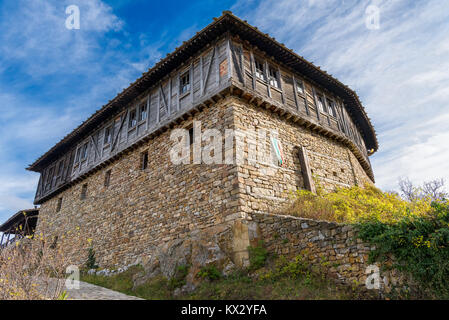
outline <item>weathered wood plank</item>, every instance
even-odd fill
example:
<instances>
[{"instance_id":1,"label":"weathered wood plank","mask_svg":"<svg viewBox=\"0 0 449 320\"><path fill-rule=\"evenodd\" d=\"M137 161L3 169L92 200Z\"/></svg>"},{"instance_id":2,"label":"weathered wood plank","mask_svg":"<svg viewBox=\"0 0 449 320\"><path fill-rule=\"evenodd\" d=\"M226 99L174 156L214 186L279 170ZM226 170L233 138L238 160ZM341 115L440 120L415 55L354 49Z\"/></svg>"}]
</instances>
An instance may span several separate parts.
<instances>
[{"instance_id":1,"label":"weathered wood plank","mask_svg":"<svg viewBox=\"0 0 449 320\"><path fill-rule=\"evenodd\" d=\"M301 168L304 184L305 188L313 193L316 193L316 190L311 171L309 164L309 162L306 148L304 146L300 146L299 151L299 157Z\"/></svg>"}]
</instances>

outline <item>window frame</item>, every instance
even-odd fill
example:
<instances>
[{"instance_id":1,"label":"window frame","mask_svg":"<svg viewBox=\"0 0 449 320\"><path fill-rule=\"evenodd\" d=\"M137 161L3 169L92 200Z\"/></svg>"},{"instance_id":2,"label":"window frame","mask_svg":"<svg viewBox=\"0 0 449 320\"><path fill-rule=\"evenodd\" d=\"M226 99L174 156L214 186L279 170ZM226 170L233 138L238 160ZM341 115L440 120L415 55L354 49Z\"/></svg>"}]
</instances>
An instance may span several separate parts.
<instances>
[{"instance_id":1,"label":"window frame","mask_svg":"<svg viewBox=\"0 0 449 320\"><path fill-rule=\"evenodd\" d=\"M326 98L328 106L329 115L335 118L337 118L336 102L334 100L327 97Z\"/></svg>"},{"instance_id":2,"label":"window frame","mask_svg":"<svg viewBox=\"0 0 449 320\"><path fill-rule=\"evenodd\" d=\"M138 120L137 119L137 112L136 108L132 108L129 112L128 121L128 128L129 130L134 129L137 125ZM134 115L134 117L131 116Z\"/></svg>"},{"instance_id":3,"label":"window frame","mask_svg":"<svg viewBox=\"0 0 449 320\"><path fill-rule=\"evenodd\" d=\"M58 200L57 206L56 208L56 212L60 212L61 208L62 210L62 205L63 197L59 197Z\"/></svg>"},{"instance_id":4,"label":"window frame","mask_svg":"<svg viewBox=\"0 0 449 320\"><path fill-rule=\"evenodd\" d=\"M106 171L105 174L104 187L108 188L110 185L110 181L112 170L113 169L110 169Z\"/></svg>"},{"instance_id":5,"label":"window frame","mask_svg":"<svg viewBox=\"0 0 449 320\"><path fill-rule=\"evenodd\" d=\"M326 108L327 110L325 103L324 96L322 95L317 93L316 95L317 101L317 107L320 112L324 114L328 114Z\"/></svg>"},{"instance_id":6,"label":"window frame","mask_svg":"<svg viewBox=\"0 0 449 320\"><path fill-rule=\"evenodd\" d=\"M254 61L254 69L256 78L257 78L263 81L266 81L265 74L265 63L261 60L257 58L255 58ZM259 68L261 65L262 69Z\"/></svg>"},{"instance_id":7,"label":"window frame","mask_svg":"<svg viewBox=\"0 0 449 320\"><path fill-rule=\"evenodd\" d=\"M188 70L180 74L179 79L179 92L180 96L187 95L185 94L190 93L191 88L190 69L188 69ZM187 79L187 82L184 83L184 79Z\"/></svg>"},{"instance_id":8,"label":"window frame","mask_svg":"<svg viewBox=\"0 0 449 320\"><path fill-rule=\"evenodd\" d=\"M107 146L108 145L112 142L113 130L113 125L111 124L109 125L107 125L104 130L105 130L104 133L103 142L103 146Z\"/></svg>"},{"instance_id":9,"label":"window frame","mask_svg":"<svg viewBox=\"0 0 449 320\"><path fill-rule=\"evenodd\" d=\"M276 89L281 89L280 82L280 76L277 68L273 67L272 65L268 65L268 82L270 85L272 87ZM273 72L274 74L274 75L272 74Z\"/></svg>"},{"instance_id":10,"label":"window frame","mask_svg":"<svg viewBox=\"0 0 449 320\"><path fill-rule=\"evenodd\" d=\"M148 150L144 150L146 151L141 152L140 159L140 169L142 170L146 170L148 167L149 157Z\"/></svg>"},{"instance_id":11,"label":"window frame","mask_svg":"<svg viewBox=\"0 0 449 320\"><path fill-rule=\"evenodd\" d=\"M142 123L147 120L148 114L148 107L146 102L142 102L138 107L138 114L137 121L138 123ZM146 115L144 116L146 117L142 118L142 114ZM143 107L143 112L142 110Z\"/></svg>"},{"instance_id":12,"label":"window frame","mask_svg":"<svg viewBox=\"0 0 449 320\"><path fill-rule=\"evenodd\" d=\"M87 192L88 184L86 183L87 184L83 184L81 187L80 201L81 200L85 200L87 197Z\"/></svg>"},{"instance_id":13,"label":"window frame","mask_svg":"<svg viewBox=\"0 0 449 320\"><path fill-rule=\"evenodd\" d=\"M89 147L89 142L86 142L82 144L80 148L81 149L80 158L80 162L83 162L87 160L88 159Z\"/></svg>"},{"instance_id":14,"label":"window frame","mask_svg":"<svg viewBox=\"0 0 449 320\"><path fill-rule=\"evenodd\" d=\"M304 96L305 95L305 91L304 82L302 79L295 79L296 90L296 94L297 94Z\"/></svg>"}]
</instances>

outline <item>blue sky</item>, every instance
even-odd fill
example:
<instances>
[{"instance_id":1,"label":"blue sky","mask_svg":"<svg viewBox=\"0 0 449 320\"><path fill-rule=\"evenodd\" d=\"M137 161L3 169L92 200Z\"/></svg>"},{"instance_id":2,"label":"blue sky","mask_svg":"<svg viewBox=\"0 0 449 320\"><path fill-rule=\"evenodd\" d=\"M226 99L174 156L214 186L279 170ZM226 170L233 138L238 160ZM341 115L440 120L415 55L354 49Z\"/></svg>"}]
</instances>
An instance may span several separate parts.
<instances>
[{"instance_id":1,"label":"blue sky","mask_svg":"<svg viewBox=\"0 0 449 320\"><path fill-rule=\"evenodd\" d=\"M0 163L0 223L18 210L31 207L39 174L25 171L26 167L159 60L208 24L224 10L229 10L280 41L357 91L377 131L380 145L379 151L371 158L378 187L389 190L396 187L398 177L407 176L417 183L433 178L444 177L449 181L449 152L446 147L449 136L449 2L437 0L417 1L394 0L382 1L329 0L227 1L166 1L36 0L0 0ZM77 5L80 9L80 30L68 30L65 26L66 15L65 10L68 5ZM367 29L365 10L370 5L376 5L380 10L380 29L374 30Z\"/></svg>"}]
</instances>

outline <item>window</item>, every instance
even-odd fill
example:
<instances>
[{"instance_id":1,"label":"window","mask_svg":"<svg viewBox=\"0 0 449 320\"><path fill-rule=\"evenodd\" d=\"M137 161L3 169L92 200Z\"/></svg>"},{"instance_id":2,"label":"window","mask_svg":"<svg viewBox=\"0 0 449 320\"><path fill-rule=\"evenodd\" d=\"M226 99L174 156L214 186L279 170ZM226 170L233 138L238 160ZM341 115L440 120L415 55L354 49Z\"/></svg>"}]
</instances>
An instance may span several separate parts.
<instances>
[{"instance_id":1,"label":"window","mask_svg":"<svg viewBox=\"0 0 449 320\"><path fill-rule=\"evenodd\" d=\"M256 77L258 77L260 79L265 80L264 65L260 60L255 60L255 69Z\"/></svg>"},{"instance_id":2,"label":"window","mask_svg":"<svg viewBox=\"0 0 449 320\"><path fill-rule=\"evenodd\" d=\"M148 151L146 151L141 153L141 170L145 170L148 166Z\"/></svg>"},{"instance_id":3,"label":"window","mask_svg":"<svg viewBox=\"0 0 449 320\"><path fill-rule=\"evenodd\" d=\"M280 88L279 83L278 77L278 73L276 69L270 66L269 69L269 82L271 86L278 88Z\"/></svg>"},{"instance_id":4,"label":"window","mask_svg":"<svg viewBox=\"0 0 449 320\"><path fill-rule=\"evenodd\" d=\"M105 130L104 143L105 145L111 143L112 137L112 126L108 126Z\"/></svg>"},{"instance_id":5,"label":"window","mask_svg":"<svg viewBox=\"0 0 449 320\"><path fill-rule=\"evenodd\" d=\"M78 148L76 153L75 160L75 165L77 165L80 160L81 148Z\"/></svg>"},{"instance_id":6,"label":"window","mask_svg":"<svg viewBox=\"0 0 449 320\"><path fill-rule=\"evenodd\" d=\"M303 81L301 80L296 80L296 89L299 94L304 94Z\"/></svg>"},{"instance_id":7,"label":"window","mask_svg":"<svg viewBox=\"0 0 449 320\"><path fill-rule=\"evenodd\" d=\"M105 174L104 186L107 187L109 187L110 184L111 170L108 170Z\"/></svg>"},{"instance_id":8,"label":"window","mask_svg":"<svg viewBox=\"0 0 449 320\"><path fill-rule=\"evenodd\" d=\"M189 91L190 89L190 80L189 71L185 73L180 77L180 94L183 94Z\"/></svg>"},{"instance_id":9,"label":"window","mask_svg":"<svg viewBox=\"0 0 449 320\"><path fill-rule=\"evenodd\" d=\"M192 126L189 130L189 144L192 145L194 141L194 135L193 128Z\"/></svg>"},{"instance_id":10,"label":"window","mask_svg":"<svg viewBox=\"0 0 449 320\"><path fill-rule=\"evenodd\" d=\"M328 106L329 108L329 112L333 117L337 117L335 102L329 99L327 99Z\"/></svg>"},{"instance_id":11,"label":"window","mask_svg":"<svg viewBox=\"0 0 449 320\"><path fill-rule=\"evenodd\" d=\"M140 105L139 110L139 116L138 118L139 122L145 120L147 117L147 107L146 103L144 103Z\"/></svg>"},{"instance_id":12,"label":"window","mask_svg":"<svg viewBox=\"0 0 449 320\"><path fill-rule=\"evenodd\" d=\"M83 186L82 184L81 195L80 199L82 200L86 199L87 193L87 186L89 185L85 184Z\"/></svg>"},{"instance_id":13,"label":"window","mask_svg":"<svg viewBox=\"0 0 449 320\"><path fill-rule=\"evenodd\" d=\"M81 151L81 161L85 160L87 159L88 149L88 143L86 143L82 146Z\"/></svg>"},{"instance_id":14,"label":"window","mask_svg":"<svg viewBox=\"0 0 449 320\"><path fill-rule=\"evenodd\" d=\"M325 110L324 100L322 96L317 96L317 102L319 111L323 112L327 112Z\"/></svg>"},{"instance_id":15,"label":"window","mask_svg":"<svg viewBox=\"0 0 449 320\"><path fill-rule=\"evenodd\" d=\"M132 110L131 112L130 110L129 119L129 128L133 128L137 123L137 119L136 110Z\"/></svg>"},{"instance_id":16,"label":"window","mask_svg":"<svg viewBox=\"0 0 449 320\"><path fill-rule=\"evenodd\" d=\"M56 207L56 212L59 212L61 210L62 206L62 202L63 198L62 197L58 199L57 208Z\"/></svg>"}]
</instances>

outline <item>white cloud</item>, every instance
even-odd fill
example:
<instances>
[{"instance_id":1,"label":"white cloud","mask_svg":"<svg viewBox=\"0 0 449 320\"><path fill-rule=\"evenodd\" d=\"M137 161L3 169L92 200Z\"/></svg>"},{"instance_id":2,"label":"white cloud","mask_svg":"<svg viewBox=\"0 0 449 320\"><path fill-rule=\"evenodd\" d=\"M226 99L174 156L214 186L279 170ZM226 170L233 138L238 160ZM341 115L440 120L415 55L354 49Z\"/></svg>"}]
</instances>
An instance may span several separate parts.
<instances>
[{"instance_id":1,"label":"white cloud","mask_svg":"<svg viewBox=\"0 0 449 320\"><path fill-rule=\"evenodd\" d=\"M406 0L350 1L323 0L310 1L280 0L276 2L263 1L250 11L243 1L236 4L232 10L288 46L307 59L320 66L357 91L377 131L380 145L379 151L371 158L378 186L387 189L395 188L398 176L408 176L418 183L431 178L444 177L449 181L449 150L443 146L449 138L449 44L449 3L435 0L412 3ZM380 30L370 30L365 27L365 10L371 3L380 7Z\"/></svg>"},{"instance_id":2,"label":"white cloud","mask_svg":"<svg viewBox=\"0 0 449 320\"><path fill-rule=\"evenodd\" d=\"M141 37L143 41L136 47L126 32L124 22L113 13L111 7L99 0L76 0L72 1L40 0L29 1L20 0L0 3L0 103L0 200L0 222L19 209L30 207L35 193L39 174L25 171L25 167L51 147L89 116L126 87L151 65L162 56L159 50L166 42ZM66 7L72 4L78 5L80 9L81 30L69 30L65 28ZM131 50L131 54L127 55L127 49Z\"/></svg>"},{"instance_id":3,"label":"white cloud","mask_svg":"<svg viewBox=\"0 0 449 320\"><path fill-rule=\"evenodd\" d=\"M111 8L99 0L58 1L38 0L31 1L19 0L9 5L4 5L0 25L1 32L0 37L0 60L20 62L22 68L28 72L30 76L49 74L62 69L68 72L78 72L85 67L84 60L90 56L93 50L98 48L97 41L104 33L112 30L118 31L123 26L123 22L113 14ZM80 18L81 26L80 30L70 30L66 28L65 21L68 16L65 12L66 6L76 4L80 9Z\"/></svg>"}]
</instances>

